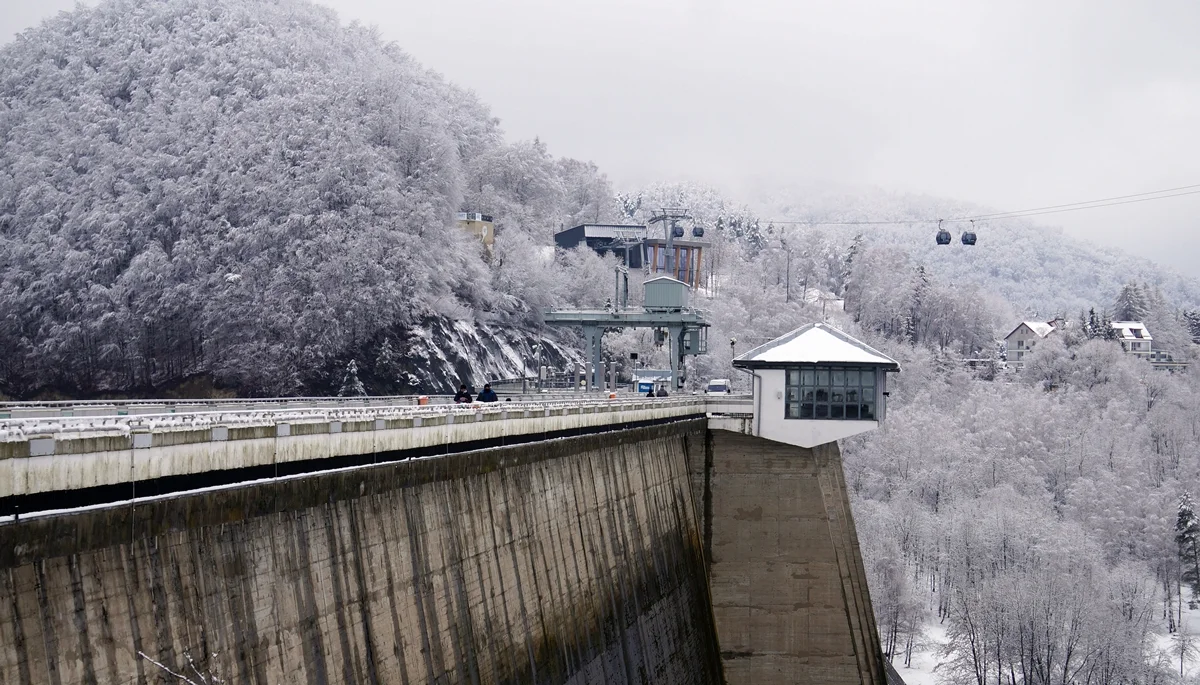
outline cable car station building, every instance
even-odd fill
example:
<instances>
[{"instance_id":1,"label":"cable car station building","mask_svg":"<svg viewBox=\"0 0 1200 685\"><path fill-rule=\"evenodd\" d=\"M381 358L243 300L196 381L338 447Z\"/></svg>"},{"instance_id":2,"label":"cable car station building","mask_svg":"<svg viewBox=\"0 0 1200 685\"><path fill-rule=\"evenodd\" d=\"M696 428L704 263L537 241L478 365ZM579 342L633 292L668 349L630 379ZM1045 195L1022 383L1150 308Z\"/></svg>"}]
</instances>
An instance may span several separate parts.
<instances>
[{"instance_id":1,"label":"cable car station building","mask_svg":"<svg viewBox=\"0 0 1200 685\"><path fill-rule=\"evenodd\" d=\"M628 267L634 269L645 269L651 274L668 276L695 288L700 288L704 249L710 244L703 240L704 232L702 228L693 228L690 237L686 237L682 229L678 227L669 244L665 237L658 237L655 232L644 225L583 224L557 232L554 237L556 246L563 249L571 249L580 245L585 245L600 255L613 254Z\"/></svg>"}]
</instances>

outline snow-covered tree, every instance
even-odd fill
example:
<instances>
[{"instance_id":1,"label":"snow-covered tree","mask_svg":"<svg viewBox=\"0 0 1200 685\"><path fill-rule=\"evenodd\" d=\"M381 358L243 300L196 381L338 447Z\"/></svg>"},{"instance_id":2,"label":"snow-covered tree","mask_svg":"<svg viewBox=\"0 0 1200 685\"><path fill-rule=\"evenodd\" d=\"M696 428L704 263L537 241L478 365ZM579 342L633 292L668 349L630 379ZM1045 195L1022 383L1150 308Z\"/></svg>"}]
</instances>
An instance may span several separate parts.
<instances>
[{"instance_id":1,"label":"snow-covered tree","mask_svg":"<svg viewBox=\"0 0 1200 685\"><path fill-rule=\"evenodd\" d=\"M345 368L340 386L337 393L337 397L349 397L366 396L367 392L358 374L358 369L357 362L352 358L347 364Z\"/></svg>"},{"instance_id":2,"label":"snow-covered tree","mask_svg":"<svg viewBox=\"0 0 1200 685\"><path fill-rule=\"evenodd\" d=\"M1113 318L1118 321L1144 321L1149 313L1150 308L1145 295L1136 283L1130 282L1123 286L1113 305Z\"/></svg>"},{"instance_id":3,"label":"snow-covered tree","mask_svg":"<svg viewBox=\"0 0 1200 685\"><path fill-rule=\"evenodd\" d=\"M1200 521L1197 517L1195 506L1190 493L1185 492L1179 499L1175 527L1175 538L1178 549L1182 581L1188 584L1194 598L1200 598Z\"/></svg>"}]
</instances>

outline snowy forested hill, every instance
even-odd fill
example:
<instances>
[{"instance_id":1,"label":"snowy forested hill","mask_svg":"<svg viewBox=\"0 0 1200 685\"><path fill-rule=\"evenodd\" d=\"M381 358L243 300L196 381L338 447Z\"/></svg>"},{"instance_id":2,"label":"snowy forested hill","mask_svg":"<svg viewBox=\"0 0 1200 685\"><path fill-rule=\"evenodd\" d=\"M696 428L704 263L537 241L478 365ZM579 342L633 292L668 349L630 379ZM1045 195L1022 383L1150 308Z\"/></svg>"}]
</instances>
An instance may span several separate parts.
<instances>
[{"instance_id":1,"label":"snowy forested hill","mask_svg":"<svg viewBox=\"0 0 1200 685\"><path fill-rule=\"evenodd\" d=\"M537 307L589 293L591 278L520 279L537 257L528 247L577 215L598 218L598 205L612 193L592 164L551 159L540 142L506 145L485 106L361 27L341 28L332 13L307 2L243 0L114 0L57 17L0 50L0 376L0 393L18 396L53 390L75 395L109 391L159 391L190 375L207 375L241 393L329 392L355 356L377 392L452 387L472 351L454 348L453 336L424 335L467 322L493 348L508 347L490 373L517 373L530 345L521 335L495 341L496 324L535 321ZM490 271L477 244L452 227L454 212L482 207L501 216L510 236ZM373 369L385 341L406 370Z\"/></svg>"},{"instance_id":2,"label":"snowy forested hill","mask_svg":"<svg viewBox=\"0 0 1200 685\"><path fill-rule=\"evenodd\" d=\"M1068 344L1050 340L1037 349L1027 368L1003 382L987 382L921 348L885 344L904 366L892 390L888 421L880 430L844 442L845 468L882 639L904 678L910 679L905 663L939 664L932 678L927 669L909 682L984 683L1004 682L1070 685L1133 683L1196 683L1194 676L1176 679L1181 671L1197 673L1195 634L1182 617L1200 596L1196 516L1180 507L1200 484L1200 375L1165 373L1123 353L1112 341L1067 339Z\"/></svg>"}]
</instances>

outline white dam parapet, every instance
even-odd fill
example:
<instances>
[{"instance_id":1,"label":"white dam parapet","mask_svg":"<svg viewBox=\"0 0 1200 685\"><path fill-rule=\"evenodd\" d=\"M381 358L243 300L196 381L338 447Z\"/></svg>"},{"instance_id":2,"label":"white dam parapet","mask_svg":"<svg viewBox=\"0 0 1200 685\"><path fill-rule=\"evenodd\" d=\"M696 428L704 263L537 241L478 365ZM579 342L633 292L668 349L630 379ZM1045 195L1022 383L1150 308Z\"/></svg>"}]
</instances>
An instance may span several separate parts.
<instances>
[{"instance_id":1,"label":"white dam parapet","mask_svg":"<svg viewBox=\"0 0 1200 685\"><path fill-rule=\"evenodd\" d=\"M583 399L567 402L408 406L379 406L251 409L97 417L47 417L0 420L0 497L72 490L174 476L355 455L375 454L650 421L705 415L706 405L704 398L683 397L660 399Z\"/></svg>"}]
</instances>

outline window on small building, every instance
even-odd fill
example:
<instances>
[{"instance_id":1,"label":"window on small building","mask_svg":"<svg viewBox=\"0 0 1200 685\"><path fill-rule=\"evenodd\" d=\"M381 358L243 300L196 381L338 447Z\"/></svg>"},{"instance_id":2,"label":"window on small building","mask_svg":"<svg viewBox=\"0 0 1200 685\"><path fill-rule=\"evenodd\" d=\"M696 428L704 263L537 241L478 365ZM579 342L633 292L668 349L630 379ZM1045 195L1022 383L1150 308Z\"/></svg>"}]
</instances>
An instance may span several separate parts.
<instances>
[{"instance_id":1,"label":"window on small building","mask_svg":"<svg viewBox=\"0 0 1200 685\"><path fill-rule=\"evenodd\" d=\"M1016 349L1020 350L1025 348L1025 341L1023 340L1018 339L1016 342Z\"/></svg>"},{"instance_id":2,"label":"window on small building","mask_svg":"<svg viewBox=\"0 0 1200 685\"><path fill-rule=\"evenodd\" d=\"M1130 331L1132 333L1133 337L1141 339L1143 337L1141 329L1131 328Z\"/></svg>"},{"instance_id":3,"label":"window on small building","mask_svg":"<svg viewBox=\"0 0 1200 685\"><path fill-rule=\"evenodd\" d=\"M875 384L876 376L874 368L826 367L805 366L786 370L786 398L785 417L791 419L841 420L875 420L876 391Z\"/></svg>"}]
</instances>

